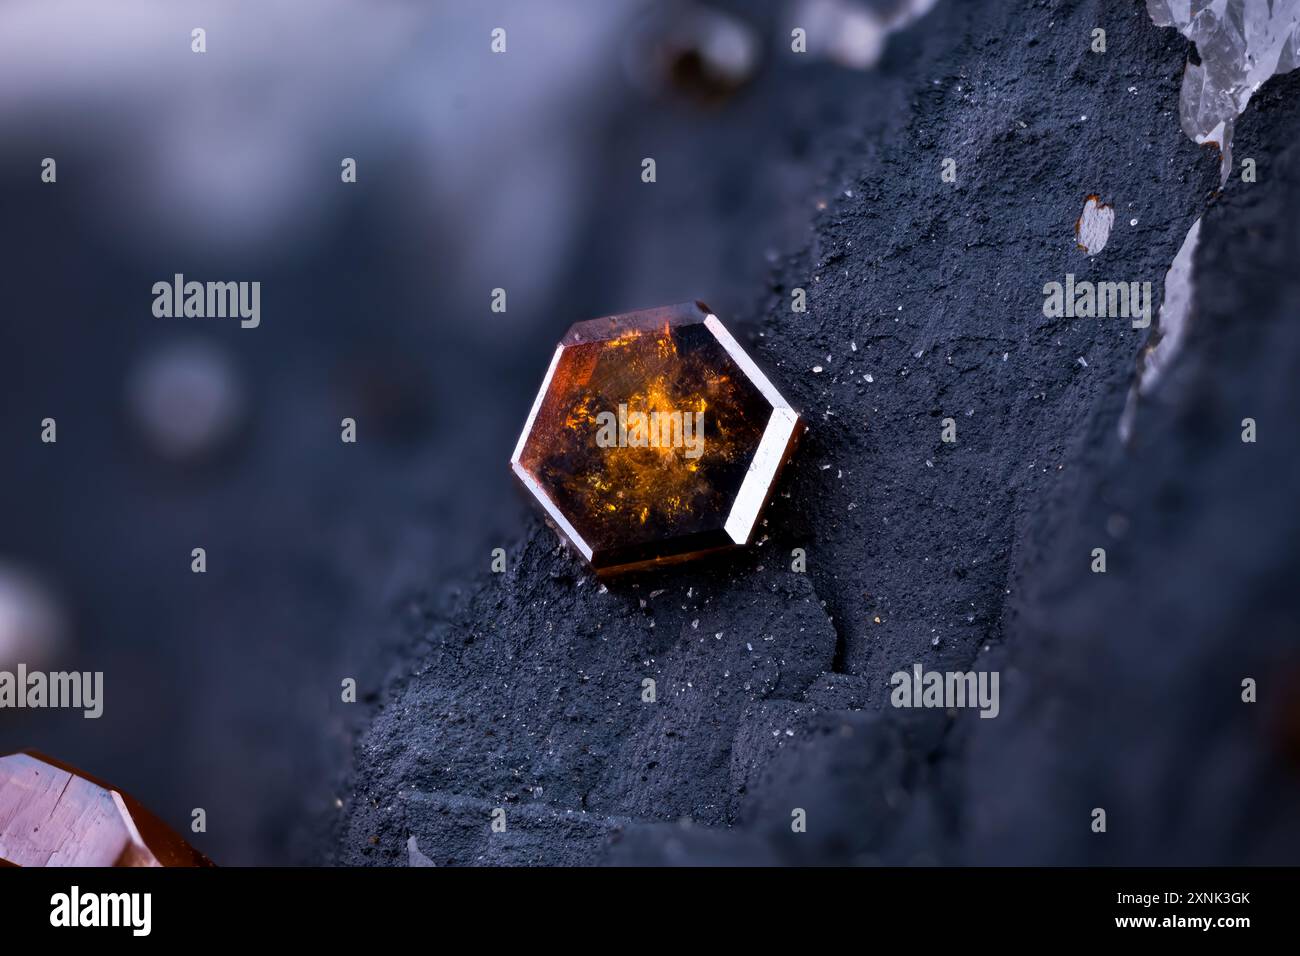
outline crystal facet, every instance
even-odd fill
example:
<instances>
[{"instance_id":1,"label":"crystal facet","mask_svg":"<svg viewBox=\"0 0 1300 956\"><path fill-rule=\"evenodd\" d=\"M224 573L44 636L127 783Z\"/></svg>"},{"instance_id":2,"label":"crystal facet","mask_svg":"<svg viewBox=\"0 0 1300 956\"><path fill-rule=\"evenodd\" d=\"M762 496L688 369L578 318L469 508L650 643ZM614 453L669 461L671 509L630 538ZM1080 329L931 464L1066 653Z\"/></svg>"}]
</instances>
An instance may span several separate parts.
<instances>
[{"instance_id":1,"label":"crystal facet","mask_svg":"<svg viewBox=\"0 0 1300 956\"><path fill-rule=\"evenodd\" d=\"M212 866L211 862L131 797L78 770L31 750L0 757L0 866L78 866L99 867Z\"/></svg>"},{"instance_id":2,"label":"crystal facet","mask_svg":"<svg viewBox=\"0 0 1300 956\"><path fill-rule=\"evenodd\" d=\"M711 311L699 302L579 322L571 327L557 348L511 461L513 470L572 544L601 575L677 561L722 548L747 543L779 470L801 430L798 416Z\"/></svg>"},{"instance_id":3,"label":"crystal facet","mask_svg":"<svg viewBox=\"0 0 1300 956\"><path fill-rule=\"evenodd\" d=\"M1186 64L1180 98L1180 121L1183 131L1198 144L1216 143L1222 152L1221 178L1224 183L1232 170L1231 147L1236 119L1244 112L1252 96L1272 76L1289 72L1300 66L1300 0L1147 0L1148 13L1157 27L1173 27L1196 45L1198 62Z\"/></svg>"}]
</instances>

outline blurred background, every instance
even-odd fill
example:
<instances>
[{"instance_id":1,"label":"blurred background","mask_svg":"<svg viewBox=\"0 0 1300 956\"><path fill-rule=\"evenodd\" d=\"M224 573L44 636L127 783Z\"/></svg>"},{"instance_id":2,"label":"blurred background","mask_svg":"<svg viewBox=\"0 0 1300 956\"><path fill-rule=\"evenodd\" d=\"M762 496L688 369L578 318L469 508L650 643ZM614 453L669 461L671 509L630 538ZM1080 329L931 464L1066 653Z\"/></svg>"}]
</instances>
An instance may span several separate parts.
<instances>
[{"instance_id":1,"label":"blurred background","mask_svg":"<svg viewBox=\"0 0 1300 956\"><path fill-rule=\"evenodd\" d=\"M402 608L448 600L512 538L525 503L512 487L506 461L556 340L574 320L701 297L740 330L755 319L772 264L806 241L812 210L824 205L836 146L878 123L892 101L874 77L908 56L886 37L924 14L930 2L596 3L233 2L188 4L10 0L0 7L0 270L6 301L0 336L0 666L105 672L104 717L85 721L79 711L0 711L0 753L32 746L114 782L188 835L191 809L206 809L209 829L193 841L220 864L304 863L321 858L322 818L335 803L356 730L405 639ZM182 272L188 280L261 282L261 327L218 318L155 318L151 287ZM835 44L803 58L784 56L792 18L834 25ZM362 705L340 703L342 678L358 679ZM341 418L356 418L357 444L340 442ZM656 159L657 183L641 183L642 158ZM41 443L44 418L56 419L57 444ZM356 159L357 182L340 181L343 158ZM206 549L207 573L190 572L195 547ZM490 311L494 288L507 290L507 312ZM490 51L495 27L506 29L506 54ZM44 158L57 160L57 182L41 182ZM191 52L193 28L206 30L206 53Z\"/></svg>"}]
</instances>

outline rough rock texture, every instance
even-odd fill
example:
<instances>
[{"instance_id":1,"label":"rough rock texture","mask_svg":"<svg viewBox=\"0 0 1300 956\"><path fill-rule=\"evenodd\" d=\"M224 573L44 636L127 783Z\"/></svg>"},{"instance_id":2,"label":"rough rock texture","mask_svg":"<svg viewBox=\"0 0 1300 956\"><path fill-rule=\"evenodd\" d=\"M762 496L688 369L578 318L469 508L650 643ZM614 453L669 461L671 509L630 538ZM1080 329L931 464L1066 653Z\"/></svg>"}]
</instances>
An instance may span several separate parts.
<instances>
[{"instance_id":1,"label":"rough rock texture","mask_svg":"<svg viewBox=\"0 0 1300 956\"><path fill-rule=\"evenodd\" d=\"M880 83L906 89L911 107L844 148L835 165L843 180L816 220L810 248L778 266L755 351L811 425L750 553L600 586L539 522L462 609L420 620L412 661L360 744L335 858L344 863L406 864L409 836L434 863L1295 862L1300 851L1296 715L1281 705L1300 685L1294 654L1297 454L1286 433L1299 396L1296 262L1300 175L1295 78L1271 80L1239 124L1235 154L1260 159L1260 183L1231 182L1217 197L1217 157L1181 135L1176 112L1187 42L1152 25L1141 5L1088 3L942 4L916 29L894 39ZM1177 367L1139 409L1131 448L1115 432L1146 332L1121 319L1051 319L1043 316L1043 283L1066 278L1152 283L1154 296L1191 222L1205 210L1191 335ZM994 720L888 707L889 675L919 662L928 669L1000 671L1002 713ZM1117 210L1105 251L1089 258L1074 245L1073 222L1092 193ZM1242 678L1260 680L1260 704L1241 703ZM1089 52L1092 27L1107 28L1108 53ZM808 313L790 312L791 288L808 289ZM1259 421L1259 443L1240 442L1244 416ZM793 547L808 550L807 574L789 570ZM1107 573L1089 571L1094 547L1108 549ZM940 181L943 158L956 159L957 183ZM956 419L958 442L941 442L941 421ZM1090 831L1095 807L1107 809L1107 833ZM794 809L806 811L808 833L790 832ZM506 832L491 831L495 807L505 807ZM643 679L656 680L656 702L643 702Z\"/></svg>"},{"instance_id":2,"label":"rough rock texture","mask_svg":"<svg viewBox=\"0 0 1300 956\"><path fill-rule=\"evenodd\" d=\"M1300 204L1300 76L1271 80L1243 117L1236 137L1237 157L1255 156L1269 170L1253 185L1234 178L1206 214L1196 260L1196 294L1187 349L1157 396L1141 408L1132 449L1111 448L1079 495L1037 538L1037 564L1020 567L1027 587L1007 642L1023 689L1009 697L1016 709L970 754L971 854L1034 862L1061 857L1089 863L1295 863L1300 854L1295 699L1300 671L1296 626L1300 603L1294 588L1299 524L1293 498L1300 472L1295 443L1284 434L1299 402L1300 282L1294 272L1300 241L1294 215ZM1109 808L1112 840L1097 840L1070 823L1092 805ZM1081 577L1073 555L1104 545L1111 559L1106 576ZM1016 802L998 806L996 783L1012 773L1018 781ZM1248 416L1277 434L1242 443L1242 420ZM1243 705L1241 682L1248 677L1258 681L1260 704ZM1055 754L1056 765L1017 758L1017 754Z\"/></svg>"}]
</instances>

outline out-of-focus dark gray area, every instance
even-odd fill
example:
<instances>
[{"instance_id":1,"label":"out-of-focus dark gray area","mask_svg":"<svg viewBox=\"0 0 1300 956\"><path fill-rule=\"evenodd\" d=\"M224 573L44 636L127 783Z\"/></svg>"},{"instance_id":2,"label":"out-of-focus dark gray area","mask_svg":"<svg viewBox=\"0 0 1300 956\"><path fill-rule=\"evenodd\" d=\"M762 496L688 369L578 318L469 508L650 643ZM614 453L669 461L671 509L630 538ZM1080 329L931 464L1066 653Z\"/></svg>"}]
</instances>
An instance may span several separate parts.
<instances>
[{"instance_id":1,"label":"out-of-focus dark gray area","mask_svg":"<svg viewBox=\"0 0 1300 956\"><path fill-rule=\"evenodd\" d=\"M854 139L830 149L836 175L805 248L772 269L756 348L811 426L750 554L600 586L538 521L512 550L509 574L487 576L461 611L428 611L410 666L363 739L338 839L341 862L407 864L411 837L434 863L1295 863L1300 849L1295 570L1297 453L1286 432L1297 405L1296 284L1299 84L1294 75L1271 79L1239 122L1234 156L1258 159L1259 181L1219 183L1218 152L1198 147L1177 130L1179 89L1190 46L1173 31L1157 29L1140 4L941 4L915 29L893 37L877 75L841 86L844 98L879 102ZM1043 283L1077 279L1151 282L1158 305L1165 273L1194 221L1204 213L1190 333L1174 368L1139 404L1127 446L1117 428L1148 333L1121 319L1046 319ZM919 662L929 669L999 671L1002 709L997 719L889 707L889 675ZM1104 252L1090 258L1073 244L1072 227L1088 194L1114 204L1116 222ZM1107 29L1108 52L1094 55L1086 40L1097 25ZM789 311L793 287L809 289L809 312ZM808 574L790 572L791 548L808 550ZM939 163L956 158L958 183L940 182ZM658 702L641 702L642 678L657 680ZM506 807L508 830L491 832L492 808ZM957 419L958 443L940 441L945 417ZM1243 418L1261 428L1258 443L1241 442ZM1244 679L1258 681L1259 703L1242 702ZM793 809L807 811L807 833L791 832ZM1106 574L1090 571L1097 547L1108 553ZM1107 810L1107 832L1093 833L1094 808Z\"/></svg>"}]
</instances>

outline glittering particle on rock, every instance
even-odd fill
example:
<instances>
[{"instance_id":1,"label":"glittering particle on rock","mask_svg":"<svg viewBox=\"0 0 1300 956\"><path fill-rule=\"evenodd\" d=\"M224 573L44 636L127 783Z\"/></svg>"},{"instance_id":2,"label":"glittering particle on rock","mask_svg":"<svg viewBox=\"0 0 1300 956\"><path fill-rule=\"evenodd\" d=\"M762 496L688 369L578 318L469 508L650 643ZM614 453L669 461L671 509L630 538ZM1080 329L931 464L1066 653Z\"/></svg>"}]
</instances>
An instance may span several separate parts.
<instances>
[{"instance_id":1,"label":"glittering particle on rock","mask_svg":"<svg viewBox=\"0 0 1300 956\"><path fill-rule=\"evenodd\" d=\"M1083 210L1075 225L1076 240L1078 247L1090 256L1099 254L1107 243L1115 217L1114 208L1101 202L1097 195L1088 195Z\"/></svg>"},{"instance_id":2,"label":"glittering particle on rock","mask_svg":"<svg viewBox=\"0 0 1300 956\"><path fill-rule=\"evenodd\" d=\"M793 447L800 425L798 416L705 305L690 303L582 322L573 326L559 345L512 458L512 469L559 529L600 574L680 560L747 541L779 470Z\"/></svg>"}]
</instances>

